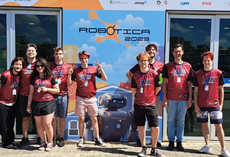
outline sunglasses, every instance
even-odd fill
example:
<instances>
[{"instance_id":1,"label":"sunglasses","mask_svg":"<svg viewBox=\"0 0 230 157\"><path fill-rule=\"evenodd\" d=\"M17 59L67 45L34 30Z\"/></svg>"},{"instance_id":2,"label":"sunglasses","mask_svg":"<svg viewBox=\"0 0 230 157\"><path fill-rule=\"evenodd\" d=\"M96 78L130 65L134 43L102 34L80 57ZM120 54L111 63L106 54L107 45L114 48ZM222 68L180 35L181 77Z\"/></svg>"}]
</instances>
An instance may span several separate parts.
<instances>
[{"instance_id":1,"label":"sunglasses","mask_svg":"<svg viewBox=\"0 0 230 157\"><path fill-rule=\"evenodd\" d=\"M45 66L43 65L36 65L36 68L40 68L39 67L43 68Z\"/></svg>"}]
</instances>

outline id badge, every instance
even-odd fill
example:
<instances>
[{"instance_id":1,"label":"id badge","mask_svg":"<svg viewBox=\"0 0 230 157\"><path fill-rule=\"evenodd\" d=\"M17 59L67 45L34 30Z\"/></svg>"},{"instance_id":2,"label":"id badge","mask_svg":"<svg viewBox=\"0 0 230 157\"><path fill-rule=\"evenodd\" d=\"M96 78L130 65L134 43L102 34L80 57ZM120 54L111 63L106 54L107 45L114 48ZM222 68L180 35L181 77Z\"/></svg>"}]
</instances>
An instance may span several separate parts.
<instances>
[{"instance_id":1,"label":"id badge","mask_svg":"<svg viewBox=\"0 0 230 157\"><path fill-rule=\"evenodd\" d=\"M16 95L16 89L13 89L12 94L15 95Z\"/></svg>"},{"instance_id":2,"label":"id badge","mask_svg":"<svg viewBox=\"0 0 230 157\"><path fill-rule=\"evenodd\" d=\"M37 90L38 94L39 93L41 92L41 88L39 87Z\"/></svg>"},{"instance_id":3,"label":"id badge","mask_svg":"<svg viewBox=\"0 0 230 157\"><path fill-rule=\"evenodd\" d=\"M140 93L143 93L143 87L140 88Z\"/></svg>"},{"instance_id":4,"label":"id badge","mask_svg":"<svg viewBox=\"0 0 230 157\"><path fill-rule=\"evenodd\" d=\"M209 91L209 86L207 85L205 85L205 91Z\"/></svg>"},{"instance_id":5,"label":"id badge","mask_svg":"<svg viewBox=\"0 0 230 157\"><path fill-rule=\"evenodd\" d=\"M84 86L88 86L88 81L85 81L84 84Z\"/></svg>"},{"instance_id":6,"label":"id badge","mask_svg":"<svg viewBox=\"0 0 230 157\"><path fill-rule=\"evenodd\" d=\"M180 83L181 81L181 77L177 77L177 83Z\"/></svg>"},{"instance_id":7,"label":"id badge","mask_svg":"<svg viewBox=\"0 0 230 157\"><path fill-rule=\"evenodd\" d=\"M61 84L61 79L58 79L58 84Z\"/></svg>"}]
</instances>

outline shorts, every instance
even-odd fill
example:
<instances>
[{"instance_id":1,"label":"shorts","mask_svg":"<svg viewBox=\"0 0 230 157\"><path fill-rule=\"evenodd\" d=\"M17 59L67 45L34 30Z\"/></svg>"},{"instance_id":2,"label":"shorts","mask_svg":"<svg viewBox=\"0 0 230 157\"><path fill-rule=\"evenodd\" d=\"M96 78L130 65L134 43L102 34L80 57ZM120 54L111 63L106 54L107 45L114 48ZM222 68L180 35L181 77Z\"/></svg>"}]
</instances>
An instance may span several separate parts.
<instances>
[{"instance_id":1,"label":"shorts","mask_svg":"<svg viewBox=\"0 0 230 157\"><path fill-rule=\"evenodd\" d=\"M208 122L208 114L210 114L210 123L213 124L222 124L223 122L223 115L221 111L220 112L220 108L216 108L204 107L200 107L201 113L202 114L197 114L197 122L200 123L204 123Z\"/></svg>"},{"instance_id":2,"label":"shorts","mask_svg":"<svg viewBox=\"0 0 230 157\"><path fill-rule=\"evenodd\" d=\"M158 116L157 111L155 106L142 106L135 104L134 105L134 125L139 126L145 126L146 118L146 116L148 121L149 127L157 127L159 126L158 121Z\"/></svg>"},{"instance_id":3,"label":"shorts","mask_svg":"<svg viewBox=\"0 0 230 157\"><path fill-rule=\"evenodd\" d=\"M38 102L32 101L32 106L31 104L32 110L32 112L34 116L42 116L52 114L54 111L55 113L56 104L55 100L51 100L51 101Z\"/></svg>"},{"instance_id":4,"label":"shorts","mask_svg":"<svg viewBox=\"0 0 230 157\"><path fill-rule=\"evenodd\" d=\"M19 95L18 100L18 104L20 115L22 118L25 117L29 117L32 115L26 111L28 102L28 96Z\"/></svg>"},{"instance_id":5,"label":"shorts","mask_svg":"<svg viewBox=\"0 0 230 157\"><path fill-rule=\"evenodd\" d=\"M54 96L56 104L55 115L54 113L54 118L60 117L61 118L65 118L67 117L68 107L69 100L69 96Z\"/></svg>"},{"instance_id":6,"label":"shorts","mask_svg":"<svg viewBox=\"0 0 230 157\"><path fill-rule=\"evenodd\" d=\"M75 114L79 116L84 116L87 108L88 114L90 116L97 116L98 114L97 99L96 97L88 98L84 98L77 96L76 97L76 105Z\"/></svg>"}]
</instances>

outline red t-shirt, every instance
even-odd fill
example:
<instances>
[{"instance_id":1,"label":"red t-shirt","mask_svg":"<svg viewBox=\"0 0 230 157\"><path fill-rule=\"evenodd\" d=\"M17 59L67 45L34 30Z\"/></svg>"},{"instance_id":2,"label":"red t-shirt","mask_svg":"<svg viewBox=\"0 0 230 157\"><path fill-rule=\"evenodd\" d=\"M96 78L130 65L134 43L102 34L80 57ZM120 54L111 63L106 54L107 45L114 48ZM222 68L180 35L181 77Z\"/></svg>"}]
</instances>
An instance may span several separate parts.
<instances>
[{"instance_id":1,"label":"red t-shirt","mask_svg":"<svg viewBox=\"0 0 230 157\"><path fill-rule=\"evenodd\" d=\"M20 77L19 75L14 75L11 70L8 70L4 72L1 75L1 81L0 98L0 103L6 104L6 105L14 102L15 100L15 95L13 95L13 90L15 89L17 93L18 89L18 88Z\"/></svg>"},{"instance_id":2,"label":"red t-shirt","mask_svg":"<svg viewBox=\"0 0 230 157\"><path fill-rule=\"evenodd\" d=\"M152 69L148 69L150 70L146 73L142 73L139 71L137 71L133 74L131 84L131 88L136 88L135 100L134 103L138 105L145 106L156 106L155 101L156 97L155 88L160 86L159 81L159 77L157 72ZM141 88L143 88L143 92L141 94Z\"/></svg>"},{"instance_id":3,"label":"red t-shirt","mask_svg":"<svg viewBox=\"0 0 230 157\"><path fill-rule=\"evenodd\" d=\"M156 61L152 64L149 64L149 68L153 69L154 70L158 72L156 73L160 74L162 71L164 64L162 62ZM137 71L141 70L140 69L140 68L139 64L137 64L132 68L131 67L130 72L133 74Z\"/></svg>"},{"instance_id":4,"label":"red t-shirt","mask_svg":"<svg viewBox=\"0 0 230 157\"><path fill-rule=\"evenodd\" d=\"M35 80L31 81L31 83L30 84L34 86L34 88L33 101L40 102L46 101L50 101L54 99L53 94L52 94L48 92L41 92L43 91L38 92L38 88L41 87L53 88L53 84L54 85L58 83L56 78L53 76L49 77L51 78L45 79L41 79L37 77L36 76Z\"/></svg>"},{"instance_id":5,"label":"red t-shirt","mask_svg":"<svg viewBox=\"0 0 230 157\"><path fill-rule=\"evenodd\" d=\"M29 96L30 86L29 84L30 80L31 73L33 72L34 66L35 64L33 63L29 64L25 59L24 64L21 72L20 89L19 94L25 96Z\"/></svg>"},{"instance_id":6,"label":"red t-shirt","mask_svg":"<svg viewBox=\"0 0 230 157\"><path fill-rule=\"evenodd\" d=\"M183 62L182 65L181 64L177 64L173 61L174 62L170 62L165 65L162 72L162 77L168 79L167 89L166 89L167 91L166 95L168 100L185 101L189 100L188 99L188 81L190 81L192 82L193 77L192 68L190 64L186 62ZM180 76L178 73L181 66L181 70ZM178 76L180 80L178 83ZM177 66L177 70L176 68Z\"/></svg>"},{"instance_id":7,"label":"red t-shirt","mask_svg":"<svg viewBox=\"0 0 230 157\"><path fill-rule=\"evenodd\" d=\"M76 95L84 98L88 98L95 97L96 93L96 85L95 76L98 76L96 77L101 78L102 76L100 72L98 71L96 67L92 66L88 66L88 68L84 69L81 67L74 69L74 71L71 77L74 82L75 80L77 84Z\"/></svg>"},{"instance_id":8,"label":"red t-shirt","mask_svg":"<svg viewBox=\"0 0 230 157\"><path fill-rule=\"evenodd\" d=\"M63 65L58 65L54 63L56 62L50 62L50 68L53 74L57 79L61 79L61 84L59 84L60 91L59 95L64 96L62 95L66 95L68 94L67 81L68 72L70 68L70 65L66 63L61 64Z\"/></svg>"},{"instance_id":9,"label":"red t-shirt","mask_svg":"<svg viewBox=\"0 0 230 157\"><path fill-rule=\"evenodd\" d=\"M194 86L197 86L199 90L198 99L198 105L201 107L220 107L219 104L219 97L218 88L220 85L224 85L224 79L221 71L215 68L214 67L210 74L210 71L205 71L202 69L201 69L195 73L194 79L193 82ZM205 91L206 81L209 89L207 90L209 91ZM209 74L210 75L210 79L207 78L209 78Z\"/></svg>"}]
</instances>

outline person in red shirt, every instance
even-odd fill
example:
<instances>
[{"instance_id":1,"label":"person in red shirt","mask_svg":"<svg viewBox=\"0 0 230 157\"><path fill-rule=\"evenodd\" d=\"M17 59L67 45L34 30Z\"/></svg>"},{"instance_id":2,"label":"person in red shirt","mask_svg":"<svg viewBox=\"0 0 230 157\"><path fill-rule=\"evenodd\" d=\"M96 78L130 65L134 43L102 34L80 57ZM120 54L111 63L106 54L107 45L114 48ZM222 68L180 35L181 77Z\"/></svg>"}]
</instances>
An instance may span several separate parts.
<instances>
[{"instance_id":1,"label":"person in red shirt","mask_svg":"<svg viewBox=\"0 0 230 157\"><path fill-rule=\"evenodd\" d=\"M195 111L197 114L197 122L201 123L202 127L202 131L205 141L206 145L197 152L206 153L210 153L212 150L209 139L208 116L209 113L210 115L210 122L215 125L217 137L218 137L221 147L221 155L219 156L229 157L230 155L230 154L225 147L225 139L224 141L225 136L224 131L222 126L223 120L223 116L222 112L224 99L224 86L223 88L224 82L223 75L221 71L217 69L212 67L213 61L214 56L213 53L208 51L209 52L205 52L202 56L202 62L204 66L204 68L196 72L195 75L193 83L194 85L194 101Z\"/></svg>"},{"instance_id":2,"label":"person in red shirt","mask_svg":"<svg viewBox=\"0 0 230 157\"><path fill-rule=\"evenodd\" d=\"M143 52L138 54L136 58L137 58L140 69L140 70L136 71L132 76L131 85L132 90L135 95L134 106L134 124L139 127L138 128L138 132L142 148L142 151L137 155L139 156L143 156L146 154L147 146L146 148L145 135L145 128L146 116L148 121L149 126L152 130L152 146L151 155L158 156L165 156L159 152L160 151L156 149L157 145L157 142L159 134L158 116L156 108L156 96L160 90L161 88L159 82L160 82L159 77L157 72L150 68L149 69L150 56L147 52Z\"/></svg>"},{"instance_id":3,"label":"person in red shirt","mask_svg":"<svg viewBox=\"0 0 230 157\"><path fill-rule=\"evenodd\" d=\"M166 109L167 113L168 134L169 144L167 148L169 150L173 150L174 148L175 132L175 119L177 116L177 127L176 131L177 141L176 139L177 145L177 149L180 151L184 151L184 147L182 146L182 142L184 133L184 129L185 117L187 110L187 108L191 107L192 103L192 85L191 83L193 78L192 67L189 63L182 61L182 57L184 53L183 47L181 44L177 44L173 46L173 51L172 53L174 57L174 61L167 63L163 68L162 74L163 78L163 105Z\"/></svg>"},{"instance_id":4,"label":"person in red shirt","mask_svg":"<svg viewBox=\"0 0 230 157\"><path fill-rule=\"evenodd\" d=\"M20 73L22 69L24 59L20 57L16 57L11 63L11 65L10 69L6 71L1 74L0 95L0 128L2 139L2 147L5 148L16 148L16 144L14 140L15 138L14 129L14 125L16 113L16 107L15 103L18 92L18 87L20 79Z\"/></svg>"},{"instance_id":5,"label":"person in red shirt","mask_svg":"<svg viewBox=\"0 0 230 157\"><path fill-rule=\"evenodd\" d=\"M23 137L21 141L17 146L17 147L22 148L30 144L28 137L29 128L30 124L30 120L31 114L27 112L26 113L27 103L29 94L30 86L27 84L30 82L30 78L31 74L33 71L36 59L37 53L37 46L34 44L28 44L26 50L26 57L27 57L24 61L23 69L22 70L20 79L20 87L18 99L19 107L19 111L20 115L22 118L22 131ZM38 141L39 143L40 139L38 136Z\"/></svg>"},{"instance_id":6,"label":"person in red shirt","mask_svg":"<svg viewBox=\"0 0 230 157\"><path fill-rule=\"evenodd\" d=\"M56 103L54 99L54 95L59 93L60 92L59 87L57 80L53 75L52 77L52 73L46 60L42 58L39 58L35 63L35 67L32 74L31 75L30 92L29 94L27 108L27 112L29 113L33 112L35 119L38 133L40 137L42 142L40 145L39 150L44 150L48 151L52 150L53 144L53 134L52 121L56 107ZM44 131L45 131L48 138L48 142L47 144L45 143L46 139L46 137L44 133Z\"/></svg>"},{"instance_id":7,"label":"person in red shirt","mask_svg":"<svg viewBox=\"0 0 230 157\"><path fill-rule=\"evenodd\" d=\"M98 112L97 102L96 95L96 80L95 76L96 76L106 82L107 78L107 77L102 67L98 62L93 64L97 65L96 66L96 67L92 66L88 66L88 63L90 55L89 53L85 51L81 51L78 55L81 63L81 67L74 69L75 70L70 69L67 83L69 86L72 85L72 81L74 81L77 83L76 96L76 107L75 112L79 117L79 121L80 139L78 143L78 147L83 147L84 143L84 127L85 113L87 108L88 114L90 117L92 122L92 126L94 131L95 140L96 138L95 144L104 147L107 145L99 138L99 131L97 118Z\"/></svg>"},{"instance_id":8,"label":"person in red shirt","mask_svg":"<svg viewBox=\"0 0 230 157\"><path fill-rule=\"evenodd\" d=\"M63 50L61 47L57 47L55 48L54 49L54 54L55 61L50 63L50 67L53 74L56 78L58 81L60 92L59 94L54 96L54 97L56 101L56 109L53 121L52 123L53 127L53 136L54 134L53 142L53 146L55 147L58 141L58 146L62 148L65 144L64 139L64 134L66 122L67 113L68 109L68 104L69 100L67 84L67 77L70 67L70 65L66 63L63 62L64 55ZM57 129L57 119L59 116L60 132L60 136L58 140L56 135Z\"/></svg>"}]
</instances>

